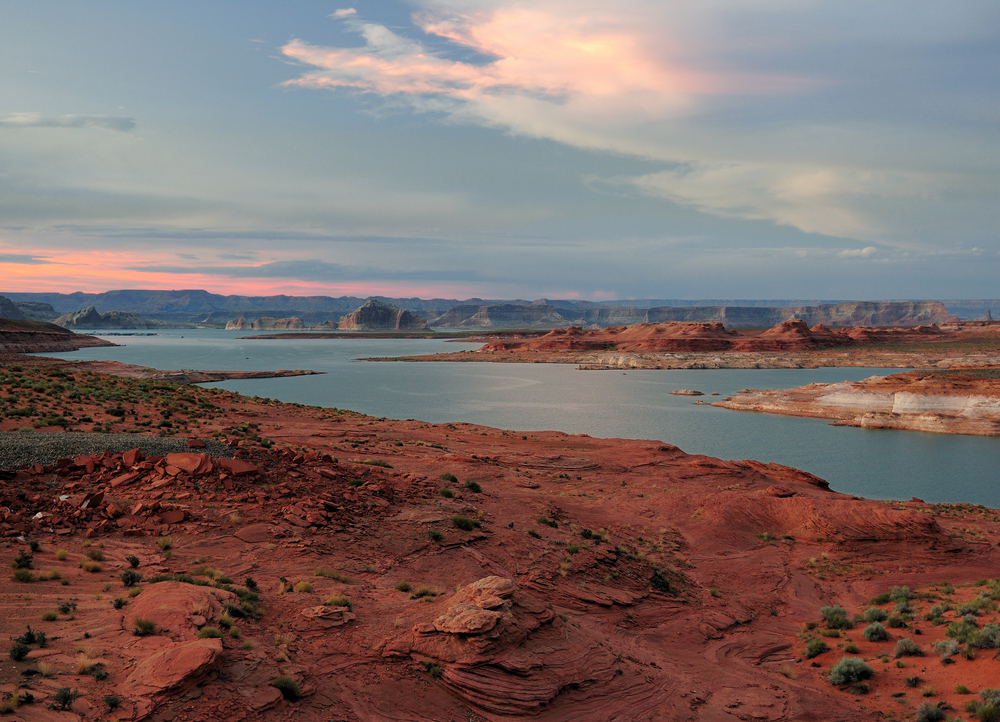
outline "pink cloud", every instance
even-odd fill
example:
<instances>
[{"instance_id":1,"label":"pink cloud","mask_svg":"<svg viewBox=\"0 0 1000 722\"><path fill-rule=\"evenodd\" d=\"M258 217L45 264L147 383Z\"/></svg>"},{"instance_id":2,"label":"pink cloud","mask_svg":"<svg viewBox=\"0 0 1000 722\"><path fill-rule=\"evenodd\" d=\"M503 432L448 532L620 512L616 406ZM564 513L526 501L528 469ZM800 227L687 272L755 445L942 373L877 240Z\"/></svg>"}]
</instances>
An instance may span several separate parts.
<instances>
[{"instance_id":1,"label":"pink cloud","mask_svg":"<svg viewBox=\"0 0 1000 722\"><path fill-rule=\"evenodd\" d=\"M383 26L351 17L343 20L366 40L364 48L321 47L296 39L283 46L282 53L310 69L284 85L311 88L348 89L405 99L418 110L445 112L454 119L488 125L577 145L655 156L667 155L634 130L698 112L703 97L736 94L787 92L804 84L793 78L700 69L679 27L664 27L668 20L628 12L628 7L616 7L614 13L581 4L552 4L541 6L510 6L468 13L430 9L413 15L414 24L430 36L438 36L487 59L480 63L451 59Z\"/></svg>"}]
</instances>

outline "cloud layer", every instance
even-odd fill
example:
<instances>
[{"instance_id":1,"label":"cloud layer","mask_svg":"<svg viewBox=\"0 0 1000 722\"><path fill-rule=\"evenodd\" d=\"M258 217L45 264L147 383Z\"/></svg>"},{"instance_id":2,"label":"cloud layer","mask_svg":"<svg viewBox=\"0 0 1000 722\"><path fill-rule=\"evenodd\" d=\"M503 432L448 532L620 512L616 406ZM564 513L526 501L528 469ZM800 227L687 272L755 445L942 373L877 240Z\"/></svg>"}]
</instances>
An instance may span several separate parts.
<instances>
[{"instance_id":1,"label":"cloud layer","mask_svg":"<svg viewBox=\"0 0 1000 722\"><path fill-rule=\"evenodd\" d=\"M74 115L46 116L39 113L22 112L9 114L0 117L0 127L17 128L98 128L120 132L128 132L134 130L136 126L135 119L126 117L103 115Z\"/></svg>"}]
</instances>

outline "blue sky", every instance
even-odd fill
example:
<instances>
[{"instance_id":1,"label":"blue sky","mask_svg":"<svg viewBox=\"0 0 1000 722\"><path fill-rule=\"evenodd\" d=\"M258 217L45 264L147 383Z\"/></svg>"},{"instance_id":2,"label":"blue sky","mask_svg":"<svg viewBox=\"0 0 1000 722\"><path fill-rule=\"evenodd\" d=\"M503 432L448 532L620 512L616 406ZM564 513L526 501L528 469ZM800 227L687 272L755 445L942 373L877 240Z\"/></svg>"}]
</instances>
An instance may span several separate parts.
<instances>
[{"instance_id":1,"label":"blue sky","mask_svg":"<svg viewBox=\"0 0 1000 722\"><path fill-rule=\"evenodd\" d=\"M977 298L998 296L1000 203L1000 7L996 3L723 1L513 2L486 0L357 3L0 2L0 291L201 288L223 292L516 298Z\"/></svg>"}]
</instances>

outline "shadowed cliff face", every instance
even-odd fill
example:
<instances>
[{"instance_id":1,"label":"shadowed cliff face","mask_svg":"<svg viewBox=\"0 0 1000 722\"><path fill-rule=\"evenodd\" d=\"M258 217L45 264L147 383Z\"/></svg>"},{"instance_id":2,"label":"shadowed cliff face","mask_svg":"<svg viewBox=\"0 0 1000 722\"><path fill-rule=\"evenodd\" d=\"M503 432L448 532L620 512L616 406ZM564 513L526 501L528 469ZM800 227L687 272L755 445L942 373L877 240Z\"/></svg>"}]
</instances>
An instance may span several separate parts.
<instances>
[{"instance_id":1,"label":"shadowed cliff face","mask_svg":"<svg viewBox=\"0 0 1000 722\"><path fill-rule=\"evenodd\" d=\"M409 311L390 304L371 299L352 313L340 318L339 325L340 330L359 331L408 330L430 330L427 322L422 318L413 314Z\"/></svg>"},{"instance_id":2,"label":"shadowed cliff face","mask_svg":"<svg viewBox=\"0 0 1000 722\"><path fill-rule=\"evenodd\" d=\"M114 346L111 342L91 336L80 335L50 323L24 320L0 319L0 353L35 353L72 351L87 347Z\"/></svg>"}]
</instances>

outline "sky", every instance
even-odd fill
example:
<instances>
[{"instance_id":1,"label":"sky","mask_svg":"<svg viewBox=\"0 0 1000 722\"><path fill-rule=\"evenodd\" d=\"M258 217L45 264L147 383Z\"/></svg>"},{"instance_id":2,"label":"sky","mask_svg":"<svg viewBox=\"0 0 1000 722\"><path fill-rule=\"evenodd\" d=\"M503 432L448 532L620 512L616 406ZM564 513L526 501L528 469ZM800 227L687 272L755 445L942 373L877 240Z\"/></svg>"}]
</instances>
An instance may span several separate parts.
<instances>
[{"instance_id":1,"label":"sky","mask_svg":"<svg viewBox=\"0 0 1000 722\"><path fill-rule=\"evenodd\" d=\"M0 0L0 291L102 291L121 288L206 289L218 293L570 299L681 298L953 299L1000 296L1000 2L988 1L654 0L275 2Z\"/></svg>"}]
</instances>

